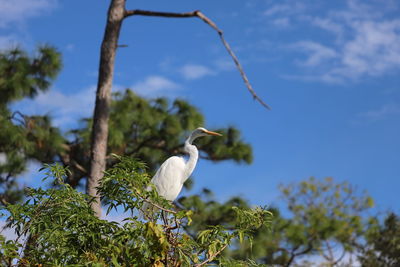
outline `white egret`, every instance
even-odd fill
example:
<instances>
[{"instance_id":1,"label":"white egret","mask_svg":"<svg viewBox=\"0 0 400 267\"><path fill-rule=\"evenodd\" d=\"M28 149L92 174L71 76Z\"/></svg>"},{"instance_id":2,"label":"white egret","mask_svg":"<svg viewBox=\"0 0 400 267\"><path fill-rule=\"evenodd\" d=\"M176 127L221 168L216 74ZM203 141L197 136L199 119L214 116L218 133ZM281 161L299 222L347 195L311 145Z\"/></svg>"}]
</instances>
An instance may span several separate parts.
<instances>
[{"instance_id":1,"label":"white egret","mask_svg":"<svg viewBox=\"0 0 400 267\"><path fill-rule=\"evenodd\" d=\"M185 142L184 146L184 150L190 157L186 160L182 157L177 156L173 156L167 159L160 167L152 179L150 183L154 184L159 195L170 201L174 201L179 194L185 181L189 178L193 171L197 163L198 159L198 150L196 146L191 143L198 137L211 135L212 136L223 136L220 134L215 132L209 131L205 128L199 127L193 131Z\"/></svg>"}]
</instances>

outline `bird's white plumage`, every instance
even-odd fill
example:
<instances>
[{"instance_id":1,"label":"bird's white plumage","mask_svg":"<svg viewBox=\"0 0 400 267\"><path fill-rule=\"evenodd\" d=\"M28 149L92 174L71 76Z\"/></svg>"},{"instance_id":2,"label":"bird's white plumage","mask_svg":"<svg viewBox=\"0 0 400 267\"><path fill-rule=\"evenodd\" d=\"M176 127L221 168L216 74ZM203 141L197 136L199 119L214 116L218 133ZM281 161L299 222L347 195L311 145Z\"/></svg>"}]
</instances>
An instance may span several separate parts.
<instances>
[{"instance_id":1,"label":"bird's white plumage","mask_svg":"<svg viewBox=\"0 0 400 267\"><path fill-rule=\"evenodd\" d=\"M198 157L198 151L196 147L191 143L197 138L203 136L212 135L221 136L221 134L209 131L201 127L193 131L187 140L185 141L184 150L189 156L188 160L177 156L173 156L167 159L160 167L150 182L154 184L159 195L170 201L174 201L176 199L180 192L184 183L189 177L192 173L197 163ZM148 186L148 190L152 189Z\"/></svg>"},{"instance_id":2,"label":"bird's white plumage","mask_svg":"<svg viewBox=\"0 0 400 267\"><path fill-rule=\"evenodd\" d=\"M166 199L172 201L176 199L182 188L184 181L188 178L185 175L186 162L182 157L174 156L167 159L160 167L154 176L151 181L156 187L158 193Z\"/></svg>"}]
</instances>

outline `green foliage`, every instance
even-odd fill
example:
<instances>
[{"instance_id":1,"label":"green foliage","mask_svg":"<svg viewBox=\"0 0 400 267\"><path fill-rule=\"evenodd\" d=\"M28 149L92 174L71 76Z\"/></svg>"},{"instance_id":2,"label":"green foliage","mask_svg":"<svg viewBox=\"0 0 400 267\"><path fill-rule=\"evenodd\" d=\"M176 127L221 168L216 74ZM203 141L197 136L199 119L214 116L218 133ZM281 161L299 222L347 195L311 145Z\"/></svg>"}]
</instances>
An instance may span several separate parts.
<instances>
[{"instance_id":1,"label":"green foliage","mask_svg":"<svg viewBox=\"0 0 400 267\"><path fill-rule=\"evenodd\" d=\"M19 255L18 250L22 247L21 244L13 240L6 240L4 236L0 235L0 265L3 266L12 266L13 262L13 261L21 259Z\"/></svg>"},{"instance_id":2,"label":"green foliage","mask_svg":"<svg viewBox=\"0 0 400 267\"><path fill-rule=\"evenodd\" d=\"M204 117L197 108L185 101L178 99L170 103L166 98L148 99L143 98L128 89L124 92L118 92L114 94L110 112L108 152L137 158L146 163L151 174L171 155L183 155L184 142L192 130L205 124ZM195 141L199 149L202 158L216 162L226 160L232 160L236 162L249 164L252 160L252 150L250 145L245 143L241 140L240 131L233 127L214 129L224 135L218 138L202 138ZM71 185L77 185L82 178L86 177L89 166L89 151L91 124L91 119L85 119L85 128L70 131L74 140L68 144L69 148L67 153L60 155L64 162L72 172L68 178ZM110 157L106 166L111 167L116 161Z\"/></svg>"},{"instance_id":3,"label":"green foliage","mask_svg":"<svg viewBox=\"0 0 400 267\"><path fill-rule=\"evenodd\" d=\"M83 128L72 129L65 135L57 128L52 125L50 117L46 116L27 116L17 111L13 113L9 107L10 103L26 98L33 98L40 92L46 91L56 77L62 66L61 57L57 50L49 46L40 46L33 57L18 48L0 53L0 156L6 160L0 163L0 203L14 202L22 198L22 193L15 178L25 170L28 161L33 160L43 163L58 162L69 168L67 182L74 187L78 186L88 174L89 162L91 119L82 119L85 123ZM149 172L153 173L158 166L170 156L182 154L183 143L189 132L198 127L204 125L204 117L196 107L183 100L176 100L171 103L165 98L147 99L137 96L130 89L124 92L114 94L110 115L110 130L108 146L109 153L131 156L146 162L149 167ZM242 141L238 130L233 127L217 130L225 135L221 138L205 138L198 144L203 158L214 161L231 160L238 162L250 163L252 159L252 153L251 146ZM106 166L111 168L116 162L111 157Z\"/></svg>"},{"instance_id":4,"label":"green foliage","mask_svg":"<svg viewBox=\"0 0 400 267\"><path fill-rule=\"evenodd\" d=\"M358 258L362 265L366 267L400 266L400 217L393 213L389 213L381 225L378 220L371 220L369 229L366 235L366 245L361 246L361 252Z\"/></svg>"},{"instance_id":5,"label":"green foliage","mask_svg":"<svg viewBox=\"0 0 400 267\"><path fill-rule=\"evenodd\" d=\"M371 206L373 202L371 198L365 194L359 194L349 183L335 183L332 177L320 180L313 178L304 181L280 187L282 194L282 198L287 204L286 216L281 215L278 209L270 208L274 216L269 229L264 227L253 231L251 237L243 241L239 239L235 240L236 246L232 246L225 252L225 256L239 260L245 260L252 259L259 263L282 266L288 266L311 257L320 257L326 264L331 265L336 262L340 262L342 254L358 254L358 243L363 242L368 225L366 219L363 215ZM235 197L224 203L219 203L213 200L210 192L206 191L202 194L179 199L180 205L194 211L193 224L186 227L188 232L194 236L204 229L204 225L223 225L228 228L233 228L237 219L233 210L227 207L234 206L246 208L250 205L243 199ZM244 212L241 217L246 219L247 215Z\"/></svg>"},{"instance_id":6,"label":"green foliage","mask_svg":"<svg viewBox=\"0 0 400 267\"><path fill-rule=\"evenodd\" d=\"M221 258L222 252L235 240L248 240L254 232L270 223L271 213L261 208L252 209L233 207L233 211L236 215L234 219L234 227L229 229L221 225L207 227L195 236L190 235L184 230L192 221L193 211L175 209L173 204L158 196L155 190L145 190L150 180L143 164L126 157L116 157L117 163L107 171L99 189L110 210L114 208L131 213L122 223L106 221L96 217L88 204L91 200L88 196L77 191L65 182L68 171L59 165L46 165L47 178L53 178L56 188L45 189L27 189L28 200L22 204L8 204L4 211L9 214L7 225L14 228L20 241L24 234L27 238L23 248L23 256L18 252L19 242L0 240L0 249L6 265L13 260L26 265L42 264L44 266L199 266L209 263L220 264L230 262L230 266L245 266L230 259ZM143 210L143 203L156 207L151 220L139 219L137 210ZM250 266L257 266L253 261Z\"/></svg>"},{"instance_id":7,"label":"green foliage","mask_svg":"<svg viewBox=\"0 0 400 267\"><path fill-rule=\"evenodd\" d=\"M290 263L304 255L319 255L329 264L333 264L340 259L342 254L355 252L353 244L363 235L365 223L361 214L370 208L372 204L371 198L364 194L357 194L353 187L346 183L334 183L333 178L327 178L322 180L318 180L312 177L308 180L286 186L281 186L281 191L283 195L283 199L286 200L288 209L291 215L288 219L283 218L277 214L273 214L277 217L272 226L273 231L276 235L264 236L260 236L270 247L270 254L265 259L265 263Z\"/></svg>"},{"instance_id":8,"label":"green foliage","mask_svg":"<svg viewBox=\"0 0 400 267\"><path fill-rule=\"evenodd\" d=\"M31 98L36 96L39 92L47 90L61 68L61 56L55 49L48 46L43 46L38 48L36 55L31 57L18 48L0 53L0 156L6 160L0 163L0 203L14 202L21 198L22 193L15 178L25 170L28 161L33 160L43 163L58 162L69 168L67 182L74 187L78 186L88 174L90 158L89 152L90 143L91 119L84 119L85 123L83 128L72 129L65 135L57 128L52 125L50 117L46 116L27 116L17 111L13 112L9 109L9 104L27 97ZM123 93L114 94L111 110L109 139L108 148L109 153L132 156L147 163L151 174L168 156L183 154L182 150L184 141L191 130L204 124L204 118L197 108L183 100L176 100L170 103L164 98L153 99L149 100L135 95L131 90L127 90ZM238 162L250 163L252 159L252 153L251 146L241 141L240 132L232 127L218 130L225 135L221 138L205 138L198 144L203 158L214 161L231 160ZM107 163L107 167L112 167L116 160L110 158Z\"/></svg>"},{"instance_id":9,"label":"green foliage","mask_svg":"<svg viewBox=\"0 0 400 267\"><path fill-rule=\"evenodd\" d=\"M21 241L23 235L28 234L22 259L18 251L22 246L20 242L6 241L0 234L0 265L8 266L14 259L25 265L37 263L62 266L68 265L113 266L161 266L167 262L185 266L193 265L208 261L221 266L255 266L259 263L288 266L309 256L320 256L329 266L340 262L341 256L347 254L359 254L359 260L366 266L399 266L399 218L393 214L387 217L383 225L376 219L367 223L362 214L373 205L372 199L364 194L359 194L348 183L336 183L330 178L323 180L312 179L281 187L282 197L286 202L288 209L282 214L276 209L271 209L275 219L270 222L271 214L264 209L251 209L244 199L235 197L223 203L214 202L211 192L205 189L203 195L186 197L179 200L179 209L158 196L156 192L145 190L152 174L163 161L170 156L183 154L183 142L191 130L205 124L205 119L198 109L186 101L178 99L172 102L164 98L146 99L138 96L130 90L114 94L110 116L109 152L136 158L147 163L147 171L142 163L125 158L108 157L107 171L100 190L109 213L112 209L128 211L132 216L120 224L97 219L90 211L88 197L74 189L88 174L91 119L84 119L84 127L70 130L67 136L51 124L49 116L28 116L10 110L9 104L27 97L31 98L48 89L61 67L61 56L53 47L42 46L33 57L18 49L0 52L0 155L5 161L0 161L0 202L5 205L10 215L9 222L17 231ZM202 158L216 162L226 160L249 164L252 160L251 146L243 142L239 131L233 127L213 129L223 134L223 138L203 138L196 140ZM11 205L22 198L22 192L14 178L24 171L28 160L36 160L43 163L59 161L68 171L57 165L48 166L48 175L55 178L55 188L44 190L40 188L27 190L28 201L23 204ZM138 210L146 211L142 206L153 206L149 221L138 218ZM165 209L162 217L160 208Z\"/></svg>"},{"instance_id":10,"label":"green foliage","mask_svg":"<svg viewBox=\"0 0 400 267\"><path fill-rule=\"evenodd\" d=\"M62 146L65 141L58 129L52 126L49 117L45 116L27 116L18 112L12 112L8 106L13 102L22 99L26 97L31 98L35 96L40 92L48 89L50 85L51 81L55 79L61 67L61 56L54 48L47 46L43 46L38 48L36 55L31 57L18 48L6 51L0 53L0 153L4 160L0 164L0 203L14 202L21 198L22 194L14 178L25 170L26 164L29 160L38 160L42 162L53 162L54 159L58 152L62 151Z\"/></svg>"},{"instance_id":11,"label":"green foliage","mask_svg":"<svg viewBox=\"0 0 400 267\"><path fill-rule=\"evenodd\" d=\"M18 48L17 48L0 53L0 105L5 105L13 101L27 97L32 98L37 95L40 91L44 91L48 89L52 81L56 77L62 66L60 54L52 47L48 46L40 46L35 57L29 57L25 52Z\"/></svg>"}]
</instances>

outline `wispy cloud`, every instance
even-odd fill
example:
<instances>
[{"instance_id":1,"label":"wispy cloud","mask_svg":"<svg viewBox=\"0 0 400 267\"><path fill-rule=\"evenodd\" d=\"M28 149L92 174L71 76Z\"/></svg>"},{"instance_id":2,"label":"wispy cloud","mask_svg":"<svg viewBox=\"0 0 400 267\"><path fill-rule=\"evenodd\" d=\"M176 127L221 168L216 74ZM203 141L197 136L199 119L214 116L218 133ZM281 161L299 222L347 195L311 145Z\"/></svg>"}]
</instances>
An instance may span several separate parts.
<instances>
[{"instance_id":1,"label":"wispy cloud","mask_svg":"<svg viewBox=\"0 0 400 267\"><path fill-rule=\"evenodd\" d=\"M214 71L207 67L203 65L195 64L187 64L182 67L181 67L179 71L185 79L189 80L193 80L203 78L203 77L216 74Z\"/></svg>"},{"instance_id":2,"label":"wispy cloud","mask_svg":"<svg viewBox=\"0 0 400 267\"><path fill-rule=\"evenodd\" d=\"M150 97L156 97L168 95L173 93L181 88L182 87L178 84L162 76L153 75L147 77L142 81L140 81L132 85L131 88L137 93L143 96Z\"/></svg>"},{"instance_id":3,"label":"wispy cloud","mask_svg":"<svg viewBox=\"0 0 400 267\"><path fill-rule=\"evenodd\" d=\"M199 64L186 64L179 68L179 72L184 79L189 80L195 80L203 78L207 76L214 76L219 74L222 72L232 71L236 68L231 58L226 57L222 57L217 59L212 62L211 66L207 66Z\"/></svg>"},{"instance_id":4,"label":"wispy cloud","mask_svg":"<svg viewBox=\"0 0 400 267\"><path fill-rule=\"evenodd\" d=\"M324 75L331 77L332 80L356 80L366 76L381 76L392 72L400 67L400 27L400 19L387 19L382 15L380 10L374 11L372 7L357 1L348 1L347 9L333 12L325 19L315 18L314 22L323 29L336 34L337 44L330 48L335 50L338 57L335 61L326 62L331 66Z\"/></svg>"},{"instance_id":5,"label":"wispy cloud","mask_svg":"<svg viewBox=\"0 0 400 267\"><path fill-rule=\"evenodd\" d=\"M66 127L74 124L81 118L90 116L93 111L96 86L90 86L75 93L70 94L62 92L56 89L50 90L44 93L39 94L35 99L26 99L16 103L12 108L27 114L38 114L42 115L49 114L53 119L54 125Z\"/></svg>"},{"instance_id":6,"label":"wispy cloud","mask_svg":"<svg viewBox=\"0 0 400 267\"><path fill-rule=\"evenodd\" d=\"M390 104L386 104L377 109L364 112L359 114L359 117L366 119L369 121L378 121L386 119L392 116L400 115L400 105L391 103Z\"/></svg>"},{"instance_id":7,"label":"wispy cloud","mask_svg":"<svg viewBox=\"0 0 400 267\"><path fill-rule=\"evenodd\" d=\"M65 50L68 52L73 52L75 49L75 45L71 43L70 43L65 46Z\"/></svg>"},{"instance_id":8,"label":"wispy cloud","mask_svg":"<svg viewBox=\"0 0 400 267\"><path fill-rule=\"evenodd\" d=\"M268 8L263 14L272 24L280 19L283 23L289 17L297 23L291 23L298 26L303 30L308 27L312 30L320 30L331 33L334 41L327 42L326 38L323 43L317 38L313 39L299 40L291 45L295 54L304 54L308 57L300 62L305 72L306 80L318 80L326 82L337 82L358 81L365 77L373 77L387 75L400 69L400 18L386 15L399 7L392 2L391 10L381 3L364 2L357 0L347 0L345 6L337 9L318 10L300 2L292 7L287 0ZM299 62L299 59L295 55L295 62Z\"/></svg>"},{"instance_id":9,"label":"wispy cloud","mask_svg":"<svg viewBox=\"0 0 400 267\"><path fill-rule=\"evenodd\" d=\"M378 76L388 72L393 69L400 67L400 20L387 20L377 21L367 20L365 21L355 21L350 24L354 31L354 38L348 41L344 42L341 48L341 61L342 65L338 69L334 70L338 75L349 76L357 78L363 75Z\"/></svg>"},{"instance_id":10,"label":"wispy cloud","mask_svg":"<svg viewBox=\"0 0 400 267\"><path fill-rule=\"evenodd\" d=\"M266 16L271 16L284 12L289 12L290 10L290 6L287 4L277 4L270 7L262 13Z\"/></svg>"},{"instance_id":11,"label":"wispy cloud","mask_svg":"<svg viewBox=\"0 0 400 267\"><path fill-rule=\"evenodd\" d=\"M7 0L0 0L0 28L6 27L13 23L20 23L25 21L33 17L39 16L46 12L55 8L57 4L57 0L11 0L13 1Z\"/></svg>"},{"instance_id":12,"label":"wispy cloud","mask_svg":"<svg viewBox=\"0 0 400 267\"><path fill-rule=\"evenodd\" d=\"M25 114L32 115L50 115L55 126L60 127L64 129L68 129L72 127L76 127L80 119L83 118L92 116L95 100L96 87L94 84L73 93L57 89L53 89L43 93L41 93L33 99L25 99L14 104L13 103L12 110L17 110ZM178 84L168 79L161 76L149 76L142 81L133 84L130 88L140 95L148 97L155 97L164 96L172 94L177 90L181 88ZM115 85L113 87L113 92L124 90L125 88L129 88L129 86Z\"/></svg>"},{"instance_id":13,"label":"wispy cloud","mask_svg":"<svg viewBox=\"0 0 400 267\"><path fill-rule=\"evenodd\" d=\"M286 27L290 26L290 19L287 17L281 17L283 18L278 18L272 21L272 24L279 27Z\"/></svg>"},{"instance_id":14,"label":"wispy cloud","mask_svg":"<svg viewBox=\"0 0 400 267\"><path fill-rule=\"evenodd\" d=\"M204 78L208 76L215 76L223 72L231 71L235 69L235 65L230 57L226 56L217 57L216 59L206 64L200 63L180 63L178 59L170 56L165 58L159 63L159 67L162 72L174 76L178 74L180 78L190 82L191 81L198 80Z\"/></svg>"},{"instance_id":15,"label":"wispy cloud","mask_svg":"<svg viewBox=\"0 0 400 267\"><path fill-rule=\"evenodd\" d=\"M267 17L270 17L279 16L283 14L288 15L290 15L303 12L305 10L306 6L302 3L298 1L296 2L283 1L278 4L276 4L272 5L265 10L264 9L263 15Z\"/></svg>"},{"instance_id":16,"label":"wispy cloud","mask_svg":"<svg viewBox=\"0 0 400 267\"><path fill-rule=\"evenodd\" d=\"M215 66L216 70L216 72L231 71L236 69L236 67L232 59L227 57L223 57L225 58L220 58L216 60L213 62Z\"/></svg>"},{"instance_id":17,"label":"wispy cloud","mask_svg":"<svg viewBox=\"0 0 400 267\"><path fill-rule=\"evenodd\" d=\"M331 19L324 18L318 17L310 17L307 16L303 17L307 20L308 19L310 20L311 24L324 30L331 32L337 36L337 37L341 37L343 33L344 29L343 25L334 21Z\"/></svg>"},{"instance_id":18,"label":"wispy cloud","mask_svg":"<svg viewBox=\"0 0 400 267\"><path fill-rule=\"evenodd\" d=\"M326 61L331 59L337 57L337 52L333 49L318 43L311 41L300 41L289 46L292 48L297 50L301 50L305 52L309 55L307 59L304 61L299 62L303 65L308 66L315 66L325 62Z\"/></svg>"},{"instance_id":19,"label":"wispy cloud","mask_svg":"<svg viewBox=\"0 0 400 267\"><path fill-rule=\"evenodd\" d=\"M293 2L283 1L278 4L271 5L267 9L263 11L263 15L273 26L281 28L287 28L291 26L292 22L290 18L298 14L303 13L306 7L303 3L299 2Z\"/></svg>"},{"instance_id":20,"label":"wispy cloud","mask_svg":"<svg viewBox=\"0 0 400 267\"><path fill-rule=\"evenodd\" d=\"M13 35L7 35L3 36L0 36L0 53L1 51L2 50L6 50L17 46L18 42L17 37Z\"/></svg>"}]
</instances>

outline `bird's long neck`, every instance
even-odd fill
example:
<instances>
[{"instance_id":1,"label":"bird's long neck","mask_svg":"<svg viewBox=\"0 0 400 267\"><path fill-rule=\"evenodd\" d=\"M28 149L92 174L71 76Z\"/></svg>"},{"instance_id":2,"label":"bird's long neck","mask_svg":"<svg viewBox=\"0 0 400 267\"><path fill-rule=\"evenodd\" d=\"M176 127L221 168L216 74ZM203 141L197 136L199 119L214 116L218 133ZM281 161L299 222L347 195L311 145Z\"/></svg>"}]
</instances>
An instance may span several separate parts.
<instances>
[{"instance_id":1,"label":"bird's long neck","mask_svg":"<svg viewBox=\"0 0 400 267\"><path fill-rule=\"evenodd\" d=\"M188 178L192 173L196 165L198 158L198 150L196 146L192 144L192 143L195 138L194 139L191 135L186 141L185 143L184 150L189 154L189 158L187 162L186 163L186 172Z\"/></svg>"}]
</instances>

